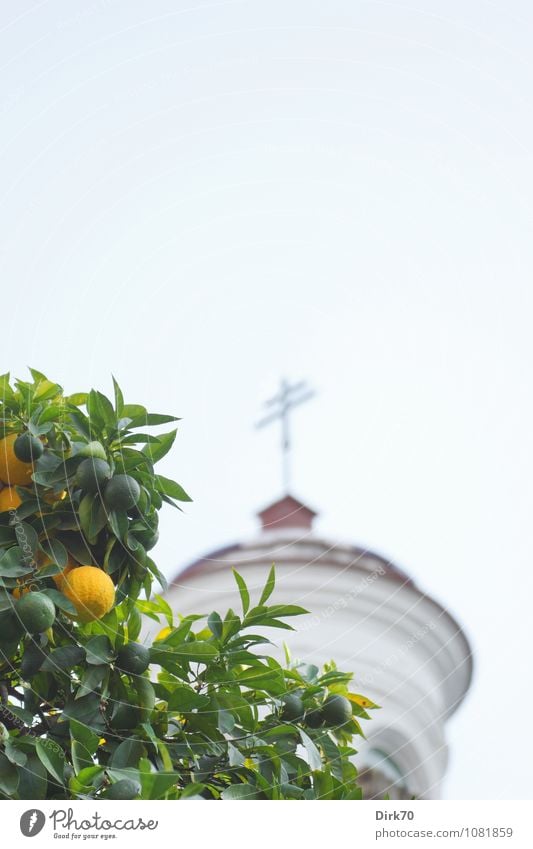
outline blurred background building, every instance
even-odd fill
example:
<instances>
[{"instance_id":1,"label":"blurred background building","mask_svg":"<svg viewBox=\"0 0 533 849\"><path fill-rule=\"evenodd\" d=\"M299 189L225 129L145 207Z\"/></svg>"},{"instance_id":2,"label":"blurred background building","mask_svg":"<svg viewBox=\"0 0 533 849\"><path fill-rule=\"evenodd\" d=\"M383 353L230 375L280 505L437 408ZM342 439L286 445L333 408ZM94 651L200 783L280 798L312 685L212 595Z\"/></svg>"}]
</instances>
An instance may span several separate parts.
<instances>
[{"instance_id":1,"label":"blurred background building","mask_svg":"<svg viewBox=\"0 0 533 849\"><path fill-rule=\"evenodd\" d=\"M458 622L436 601L421 591L405 573L377 554L348 543L319 536L313 530L314 511L288 494L259 513L260 527L256 536L207 554L176 575L165 597L173 609L184 615L241 607L231 567L235 567L243 576L252 592L259 594L273 561L277 567L276 603L299 603L311 612L296 623L296 630L285 637L294 658L319 665L334 658L341 669L354 672L354 691L361 692L383 707L372 713L372 721L363 723L367 739L354 741L359 753L356 759L365 798L382 797L439 799L448 756L445 731L446 721L460 705L468 689L472 672L472 658L469 644ZM280 631L264 629L267 636L280 646Z\"/></svg>"},{"instance_id":2,"label":"blurred background building","mask_svg":"<svg viewBox=\"0 0 533 849\"><path fill-rule=\"evenodd\" d=\"M276 603L298 603L309 611L286 640L294 659L319 665L334 659L341 669L354 673L354 688L383 707L372 714L372 722L363 722L366 740L355 740L364 798L439 798L448 758L445 730L446 721L459 707L469 687L472 674L472 651L460 626L444 607L417 587L408 574L378 554L344 541L324 537L314 532L315 511L290 494L290 449L289 414L293 407L313 397L305 385L282 382L280 392L267 403L268 413L259 426L280 420L283 495L258 513L259 529L255 535L206 554L175 575L165 596L172 609L183 615L240 608L239 594L232 572L233 566L242 574L253 594L259 595L273 562L277 570ZM281 653L279 630L263 629Z\"/></svg>"}]
</instances>

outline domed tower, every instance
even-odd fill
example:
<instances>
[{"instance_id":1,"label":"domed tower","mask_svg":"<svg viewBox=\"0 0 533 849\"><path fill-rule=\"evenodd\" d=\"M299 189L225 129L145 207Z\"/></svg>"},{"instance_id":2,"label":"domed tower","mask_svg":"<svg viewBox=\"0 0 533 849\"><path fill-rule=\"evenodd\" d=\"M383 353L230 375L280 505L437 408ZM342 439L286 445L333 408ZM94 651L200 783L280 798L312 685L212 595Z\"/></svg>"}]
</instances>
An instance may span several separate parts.
<instances>
[{"instance_id":1,"label":"domed tower","mask_svg":"<svg viewBox=\"0 0 533 849\"><path fill-rule=\"evenodd\" d=\"M460 705L468 689L472 673L472 652L462 629L446 609L416 586L409 576L380 555L351 544L325 538L314 531L315 511L288 494L259 512L260 531L250 539L207 554L177 574L165 595L172 608L182 614L239 609L240 602L231 567L235 567L244 577L252 593L259 594L272 563L276 564L276 603L298 603L311 612L298 620L296 632L287 632L286 641L294 658L318 664L334 659L341 669L354 672L354 688L382 706L363 727L368 739L356 738L357 758L365 798L439 798L448 755L445 733L446 721ZM279 632L266 635L279 644Z\"/></svg>"}]
</instances>

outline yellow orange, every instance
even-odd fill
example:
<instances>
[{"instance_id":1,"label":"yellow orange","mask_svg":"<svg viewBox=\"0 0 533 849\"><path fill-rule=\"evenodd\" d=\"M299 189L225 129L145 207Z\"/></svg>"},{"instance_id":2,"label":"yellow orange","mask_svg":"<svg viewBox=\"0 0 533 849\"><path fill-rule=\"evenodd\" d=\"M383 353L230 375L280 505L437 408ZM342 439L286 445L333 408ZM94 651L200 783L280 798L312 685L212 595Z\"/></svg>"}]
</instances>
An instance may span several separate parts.
<instances>
[{"instance_id":1,"label":"yellow orange","mask_svg":"<svg viewBox=\"0 0 533 849\"><path fill-rule=\"evenodd\" d=\"M20 461L15 455L13 446L18 434L13 433L0 440L0 480L9 485L29 486L32 482L31 476L33 471L33 464Z\"/></svg>"},{"instance_id":2,"label":"yellow orange","mask_svg":"<svg viewBox=\"0 0 533 849\"><path fill-rule=\"evenodd\" d=\"M115 588L111 579L101 568L90 566L80 566L71 570L63 581L62 592L73 604L77 611L77 618L82 622L89 622L101 618L112 609L115 601Z\"/></svg>"},{"instance_id":3,"label":"yellow orange","mask_svg":"<svg viewBox=\"0 0 533 849\"><path fill-rule=\"evenodd\" d=\"M58 590L63 591L64 584L67 577L71 571L80 565L69 555L65 568L59 573L53 576L53 580Z\"/></svg>"},{"instance_id":4,"label":"yellow orange","mask_svg":"<svg viewBox=\"0 0 533 849\"><path fill-rule=\"evenodd\" d=\"M21 596L26 594L30 591L30 587L20 588L22 587L18 587L13 590L12 594L14 598L19 599L21 598Z\"/></svg>"},{"instance_id":5,"label":"yellow orange","mask_svg":"<svg viewBox=\"0 0 533 849\"><path fill-rule=\"evenodd\" d=\"M61 501L65 499L67 495L67 490L63 490L58 493L52 493L54 492L49 493L44 496L44 501L50 504L53 504L57 502Z\"/></svg>"},{"instance_id":6,"label":"yellow orange","mask_svg":"<svg viewBox=\"0 0 533 849\"><path fill-rule=\"evenodd\" d=\"M22 502L22 500L19 495L14 486L6 486L0 490L0 513L12 510L16 510Z\"/></svg>"}]
</instances>

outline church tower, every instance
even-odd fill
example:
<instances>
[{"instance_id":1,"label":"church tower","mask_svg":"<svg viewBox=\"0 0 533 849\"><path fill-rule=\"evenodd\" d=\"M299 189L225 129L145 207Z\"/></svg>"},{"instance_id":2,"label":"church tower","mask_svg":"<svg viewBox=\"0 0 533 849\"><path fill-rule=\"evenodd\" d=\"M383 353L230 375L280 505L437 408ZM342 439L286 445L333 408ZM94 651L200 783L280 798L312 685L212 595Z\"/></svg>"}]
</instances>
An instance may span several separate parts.
<instances>
[{"instance_id":1,"label":"church tower","mask_svg":"<svg viewBox=\"0 0 533 849\"><path fill-rule=\"evenodd\" d=\"M296 632L289 632L286 641L294 658L319 665L334 659L341 670L355 673L353 688L382 706L363 727L368 739L356 738L357 758L364 798L439 798L448 756L444 725L465 698L472 676L472 652L461 627L444 607L415 585L407 574L378 554L349 543L323 537L315 531L316 512L290 494L290 450L289 411L314 395L303 383L292 385L283 380L278 394L267 403L267 414L258 427L280 419L283 496L258 512L259 530L253 537L207 554L177 574L166 593L166 601L181 614L239 609L240 602L231 567L240 571L252 593L259 594L272 563L276 566L276 602L298 604L311 612L298 620ZM264 630L267 637L279 645L279 632Z\"/></svg>"},{"instance_id":2,"label":"church tower","mask_svg":"<svg viewBox=\"0 0 533 849\"><path fill-rule=\"evenodd\" d=\"M439 798L448 756L445 732L446 721L459 707L469 687L472 673L472 651L460 626L444 607L417 587L407 574L377 553L321 536L314 531L315 511L288 494L259 512L260 528L254 537L206 554L175 577L165 597L173 609L184 615L200 611L238 609L240 602L231 567L235 567L244 577L252 593L259 593L272 563L276 565L276 603L298 603L311 612L298 620L296 632L287 632L286 641L294 658L319 664L334 659L341 669L354 672L354 688L382 706L365 725L366 741L356 737L357 761L365 798ZM265 634L279 645L279 631Z\"/></svg>"}]
</instances>

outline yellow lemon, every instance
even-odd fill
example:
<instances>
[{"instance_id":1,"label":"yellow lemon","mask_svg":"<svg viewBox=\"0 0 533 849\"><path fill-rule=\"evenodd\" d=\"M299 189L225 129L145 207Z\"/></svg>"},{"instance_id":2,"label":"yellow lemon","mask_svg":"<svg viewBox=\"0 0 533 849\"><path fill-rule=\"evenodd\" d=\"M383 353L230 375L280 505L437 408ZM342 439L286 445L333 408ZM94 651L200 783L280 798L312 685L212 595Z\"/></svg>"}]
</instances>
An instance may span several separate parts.
<instances>
[{"instance_id":1,"label":"yellow lemon","mask_svg":"<svg viewBox=\"0 0 533 849\"><path fill-rule=\"evenodd\" d=\"M115 601L115 588L111 579L102 569L92 566L81 566L72 569L65 577L62 586L62 592L73 604L77 611L77 618L82 622L90 622L101 618L112 609Z\"/></svg>"}]
</instances>

